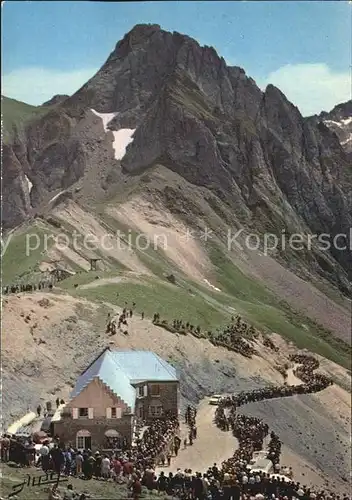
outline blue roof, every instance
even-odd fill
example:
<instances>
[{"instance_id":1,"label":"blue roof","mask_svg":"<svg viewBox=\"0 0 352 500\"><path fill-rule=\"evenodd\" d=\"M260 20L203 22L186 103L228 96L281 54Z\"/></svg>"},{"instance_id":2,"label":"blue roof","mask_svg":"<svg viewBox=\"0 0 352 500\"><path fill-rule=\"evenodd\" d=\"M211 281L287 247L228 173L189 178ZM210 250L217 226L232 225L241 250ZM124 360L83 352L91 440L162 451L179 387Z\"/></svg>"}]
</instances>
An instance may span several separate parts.
<instances>
[{"instance_id":1,"label":"blue roof","mask_svg":"<svg viewBox=\"0 0 352 500\"><path fill-rule=\"evenodd\" d=\"M95 359L79 377L69 399L72 399L79 395L82 391L94 378L98 378L111 389L114 394L119 397L134 411L136 396L135 388L131 384L143 381L178 381L176 369L154 353L149 351L113 351L106 349L99 357Z\"/></svg>"},{"instance_id":2,"label":"blue roof","mask_svg":"<svg viewBox=\"0 0 352 500\"><path fill-rule=\"evenodd\" d=\"M142 381L177 381L178 379L176 369L153 352L149 351L110 351L115 361L129 378L131 383L136 383Z\"/></svg>"}]
</instances>

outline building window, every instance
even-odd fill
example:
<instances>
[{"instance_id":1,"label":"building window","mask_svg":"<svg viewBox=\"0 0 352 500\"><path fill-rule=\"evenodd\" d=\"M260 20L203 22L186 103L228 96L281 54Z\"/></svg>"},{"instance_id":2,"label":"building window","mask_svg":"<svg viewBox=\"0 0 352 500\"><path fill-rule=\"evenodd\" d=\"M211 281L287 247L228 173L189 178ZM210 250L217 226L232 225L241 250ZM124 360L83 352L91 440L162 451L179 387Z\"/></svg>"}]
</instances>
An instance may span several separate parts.
<instances>
[{"instance_id":1,"label":"building window","mask_svg":"<svg viewBox=\"0 0 352 500\"><path fill-rule=\"evenodd\" d=\"M144 395L144 388L143 386L139 386L138 389L138 397L143 397Z\"/></svg>"},{"instance_id":2,"label":"building window","mask_svg":"<svg viewBox=\"0 0 352 500\"><path fill-rule=\"evenodd\" d=\"M156 384L152 384L151 387L151 395L154 396L160 396L160 385Z\"/></svg>"},{"instance_id":3,"label":"building window","mask_svg":"<svg viewBox=\"0 0 352 500\"><path fill-rule=\"evenodd\" d=\"M106 408L106 418L109 419L118 419L122 417L122 409L118 407L110 407Z\"/></svg>"},{"instance_id":4,"label":"building window","mask_svg":"<svg viewBox=\"0 0 352 500\"><path fill-rule=\"evenodd\" d=\"M77 436L77 448L80 449L85 449L85 437L81 436Z\"/></svg>"},{"instance_id":5,"label":"building window","mask_svg":"<svg viewBox=\"0 0 352 500\"><path fill-rule=\"evenodd\" d=\"M152 417L159 417L163 414L163 410L161 405L151 405L149 408L149 412Z\"/></svg>"},{"instance_id":6,"label":"building window","mask_svg":"<svg viewBox=\"0 0 352 500\"><path fill-rule=\"evenodd\" d=\"M78 411L79 417L88 417L88 408L79 408Z\"/></svg>"},{"instance_id":7,"label":"building window","mask_svg":"<svg viewBox=\"0 0 352 500\"><path fill-rule=\"evenodd\" d=\"M121 449L123 440L122 436L114 429L110 429L105 432L105 438L104 445L103 445L105 449Z\"/></svg>"},{"instance_id":8,"label":"building window","mask_svg":"<svg viewBox=\"0 0 352 500\"><path fill-rule=\"evenodd\" d=\"M85 430L81 430L77 432L76 439L76 447L81 450L87 449L91 449L91 436L89 431Z\"/></svg>"}]
</instances>

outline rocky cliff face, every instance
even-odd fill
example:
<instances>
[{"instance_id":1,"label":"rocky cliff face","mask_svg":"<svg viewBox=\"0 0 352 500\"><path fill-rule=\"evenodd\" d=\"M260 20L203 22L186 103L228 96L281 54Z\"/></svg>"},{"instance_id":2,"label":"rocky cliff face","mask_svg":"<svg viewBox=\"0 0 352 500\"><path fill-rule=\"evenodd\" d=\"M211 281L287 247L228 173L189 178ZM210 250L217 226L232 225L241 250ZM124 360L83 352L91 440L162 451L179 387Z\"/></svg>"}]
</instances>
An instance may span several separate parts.
<instances>
[{"instance_id":1,"label":"rocky cliff face","mask_svg":"<svg viewBox=\"0 0 352 500\"><path fill-rule=\"evenodd\" d=\"M209 188L241 223L255 228L260 232L270 230L280 234L283 229L290 234L296 232L329 233L331 238L340 233L348 234L352 224L351 205L351 180L349 158L336 133L330 130L331 116L305 119L277 88L269 84L264 94L240 67L228 67L212 47L200 47L196 41L178 33L165 32L156 25L138 25L118 43L101 70L75 94L59 103L53 110L27 127L24 136L18 137L4 149L4 181L9 194L3 201L3 221L5 227L12 227L38 208L44 201L58 190L69 188L79 181L86 185L90 196L104 198L107 183L109 188L123 176L137 176L159 162L195 185ZM351 280L352 259L349 250L333 250L323 253L313 244L314 259L323 271L346 287L348 273ZM113 157L112 138L105 134L100 119L93 115L91 108L100 113L112 113L108 127L113 133L122 129L135 129L133 139L122 158ZM350 105L339 120L352 120ZM30 194L24 176L33 184Z\"/></svg>"},{"instance_id":2,"label":"rocky cliff face","mask_svg":"<svg viewBox=\"0 0 352 500\"><path fill-rule=\"evenodd\" d=\"M347 153L352 153L352 100L342 103L334 107L333 110L328 113L323 111L317 118L328 126L332 131L336 133L343 148Z\"/></svg>"}]
</instances>

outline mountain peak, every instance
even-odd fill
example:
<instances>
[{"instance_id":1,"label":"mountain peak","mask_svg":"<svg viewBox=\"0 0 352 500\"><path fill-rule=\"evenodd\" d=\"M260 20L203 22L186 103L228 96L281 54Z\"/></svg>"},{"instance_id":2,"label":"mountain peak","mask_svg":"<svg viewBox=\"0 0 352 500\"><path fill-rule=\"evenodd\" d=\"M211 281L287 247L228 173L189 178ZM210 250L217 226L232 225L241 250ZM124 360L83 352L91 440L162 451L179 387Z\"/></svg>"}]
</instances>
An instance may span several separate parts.
<instances>
[{"instance_id":1,"label":"mountain peak","mask_svg":"<svg viewBox=\"0 0 352 500\"><path fill-rule=\"evenodd\" d=\"M25 218L54 195L55 191L65 189L80 181L85 185L80 192L80 199L103 199L118 190L123 176L129 177L140 175L155 165L161 165L191 184L206 190L224 204L226 221L228 211L236 215L239 224L254 226L260 231L273 231L286 226L292 232L300 232L304 224L314 233L348 234L351 220L347 158L338 141L338 137L325 127L321 130L315 120L307 121L277 87L268 84L265 93L239 67L229 67L212 47L203 47L188 35L165 31L155 24L139 24L129 31L117 45L100 70L77 92L44 116L26 123L22 144L9 144L4 161L8 174L3 203L7 227ZM343 290L352 265L349 253L341 251L329 257L334 266L340 265L334 276L328 265L316 263L316 267L330 279L335 279ZM344 143L349 139L350 116L333 125L345 134L340 140ZM131 130L134 136L121 157L114 156L120 137L131 137ZM27 173L33 186L29 196L25 181ZM8 193L17 192L16 205ZM98 179L92 187L91 179ZM103 133L109 128L109 136Z\"/></svg>"},{"instance_id":2,"label":"mountain peak","mask_svg":"<svg viewBox=\"0 0 352 500\"><path fill-rule=\"evenodd\" d=\"M122 42L127 41L134 43L139 43L144 41L154 34L163 31L160 26L161 25L155 24L137 24L123 37Z\"/></svg>"},{"instance_id":3,"label":"mountain peak","mask_svg":"<svg viewBox=\"0 0 352 500\"><path fill-rule=\"evenodd\" d=\"M232 76L228 77L226 64L213 47L201 47L197 41L186 35L175 32L164 31L158 24L137 24L117 44L105 63L95 76L70 99L64 104L82 103L86 107L91 107L99 112L122 112L133 109L141 110L156 97L167 80L177 68L187 72L190 78L201 88L209 88L212 100L221 101L220 96L217 97L220 80L226 80L224 92L232 91L238 76L236 70L232 70Z\"/></svg>"},{"instance_id":4,"label":"mountain peak","mask_svg":"<svg viewBox=\"0 0 352 500\"><path fill-rule=\"evenodd\" d=\"M124 36L116 45L115 50L112 55L114 54L117 55L129 49L133 49L141 45L142 45L156 33L158 32L162 32L160 25L156 24L137 24L127 33Z\"/></svg>"},{"instance_id":5,"label":"mountain peak","mask_svg":"<svg viewBox=\"0 0 352 500\"><path fill-rule=\"evenodd\" d=\"M158 24L146 23L142 23L140 24L136 24L127 34L127 36L137 33L142 34L148 34L152 33L156 31L160 31L161 29L160 25Z\"/></svg>"}]
</instances>

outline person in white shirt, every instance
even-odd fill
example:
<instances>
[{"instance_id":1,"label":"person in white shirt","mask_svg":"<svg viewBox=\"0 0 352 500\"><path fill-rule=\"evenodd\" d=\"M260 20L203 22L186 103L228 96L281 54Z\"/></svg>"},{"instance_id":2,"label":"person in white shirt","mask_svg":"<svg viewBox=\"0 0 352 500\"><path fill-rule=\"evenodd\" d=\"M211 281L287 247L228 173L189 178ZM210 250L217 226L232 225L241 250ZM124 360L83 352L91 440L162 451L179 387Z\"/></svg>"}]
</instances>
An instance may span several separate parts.
<instances>
[{"instance_id":1,"label":"person in white shirt","mask_svg":"<svg viewBox=\"0 0 352 500\"><path fill-rule=\"evenodd\" d=\"M115 469L112 467L110 470L110 476L114 482L117 482L117 478L118 480L117 475Z\"/></svg>"},{"instance_id":2,"label":"person in white shirt","mask_svg":"<svg viewBox=\"0 0 352 500\"><path fill-rule=\"evenodd\" d=\"M49 452L49 448L46 444L42 444L44 445L39 449L39 453L43 471L46 472L48 471L50 463Z\"/></svg>"},{"instance_id":3,"label":"person in white shirt","mask_svg":"<svg viewBox=\"0 0 352 500\"><path fill-rule=\"evenodd\" d=\"M110 476L110 459L105 455L101 463L101 470L102 476L104 479L108 479Z\"/></svg>"},{"instance_id":4,"label":"person in white shirt","mask_svg":"<svg viewBox=\"0 0 352 500\"><path fill-rule=\"evenodd\" d=\"M202 480L203 488L203 492L206 497L208 496L208 488L210 484L206 474L203 474Z\"/></svg>"},{"instance_id":5,"label":"person in white shirt","mask_svg":"<svg viewBox=\"0 0 352 500\"><path fill-rule=\"evenodd\" d=\"M49 454L49 449L47 445L43 444L40 449L39 452L41 456L45 456Z\"/></svg>"},{"instance_id":6,"label":"person in white shirt","mask_svg":"<svg viewBox=\"0 0 352 500\"><path fill-rule=\"evenodd\" d=\"M251 475L250 476L248 480L248 483L251 485L255 484L255 477Z\"/></svg>"},{"instance_id":7,"label":"person in white shirt","mask_svg":"<svg viewBox=\"0 0 352 500\"><path fill-rule=\"evenodd\" d=\"M76 468L76 475L78 476L83 473L82 472L83 456L80 451L78 451L75 458Z\"/></svg>"}]
</instances>

